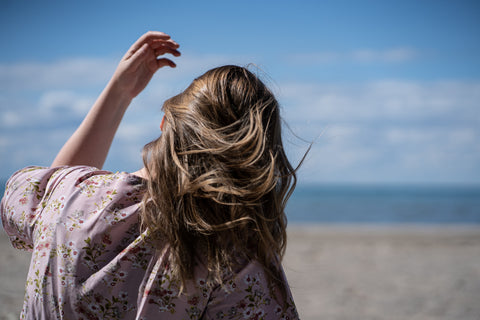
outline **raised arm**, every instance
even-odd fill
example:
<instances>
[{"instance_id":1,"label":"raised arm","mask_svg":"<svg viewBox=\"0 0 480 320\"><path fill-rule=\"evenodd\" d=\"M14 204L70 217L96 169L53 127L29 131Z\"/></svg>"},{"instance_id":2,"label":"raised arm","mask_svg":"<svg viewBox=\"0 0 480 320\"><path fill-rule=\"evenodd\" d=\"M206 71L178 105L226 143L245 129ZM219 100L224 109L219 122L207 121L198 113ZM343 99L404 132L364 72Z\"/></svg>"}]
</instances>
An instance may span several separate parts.
<instances>
[{"instance_id":1,"label":"raised arm","mask_svg":"<svg viewBox=\"0 0 480 320\"><path fill-rule=\"evenodd\" d=\"M175 63L168 58L156 58L165 54L180 55L178 50L179 45L171 39L169 35L159 32L150 31L139 38L130 48L121 60L113 76L92 107L78 128L65 144L57 155L51 166L72 165L87 165L102 168L115 134L126 110L133 98L137 96L146 86L156 71L160 68L165 66L176 67Z\"/></svg>"}]
</instances>

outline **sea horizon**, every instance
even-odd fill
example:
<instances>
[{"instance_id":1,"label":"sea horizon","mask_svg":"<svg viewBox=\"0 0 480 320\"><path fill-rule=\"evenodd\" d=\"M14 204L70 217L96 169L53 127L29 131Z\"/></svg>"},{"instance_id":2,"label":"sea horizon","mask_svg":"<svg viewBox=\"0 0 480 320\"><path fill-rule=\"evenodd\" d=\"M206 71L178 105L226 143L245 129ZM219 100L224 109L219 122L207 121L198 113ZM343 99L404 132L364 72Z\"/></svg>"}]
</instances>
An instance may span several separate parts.
<instances>
[{"instance_id":1,"label":"sea horizon","mask_svg":"<svg viewBox=\"0 0 480 320\"><path fill-rule=\"evenodd\" d=\"M412 184L308 184L297 187L287 205L286 211L289 221L295 223L304 223L371 224L480 224L480 186L474 185L458 185L446 184L442 185Z\"/></svg>"},{"instance_id":2,"label":"sea horizon","mask_svg":"<svg viewBox=\"0 0 480 320\"><path fill-rule=\"evenodd\" d=\"M346 183L299 183L293 193L287 204L286 212L289 225L325 224L356 225L368 224L383 225L439 224L444 225L480 225L480 185L440 184L374 184ZM3 198L6 179L0 179L0 193Z\"/></svg>"}]
</instances>

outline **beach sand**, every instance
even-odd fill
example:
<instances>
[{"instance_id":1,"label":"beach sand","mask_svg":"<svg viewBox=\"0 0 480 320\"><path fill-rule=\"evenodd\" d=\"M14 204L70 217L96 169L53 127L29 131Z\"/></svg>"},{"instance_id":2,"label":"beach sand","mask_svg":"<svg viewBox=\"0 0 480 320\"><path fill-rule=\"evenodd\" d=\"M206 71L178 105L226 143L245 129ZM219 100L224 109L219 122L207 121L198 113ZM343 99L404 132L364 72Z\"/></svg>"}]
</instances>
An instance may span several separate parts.
<instances>
[{"instance_id":1,"label":"beach sand","mask_svg":"<svg viewBox=\"0 0 480 320\"><path fill-rule=\"evenodd\" d=\"M284 265L301 319L333 319L337 320L378 319L399 319L422 320L445 319L480 320L480 227L466 226L320 226L292 226L288 227L289 239ZM2 229L0 236L0 319L17 319L23 298L23 290L30 257L28 253L16 250L11 247Z\"/></svg>"}]
</instances>

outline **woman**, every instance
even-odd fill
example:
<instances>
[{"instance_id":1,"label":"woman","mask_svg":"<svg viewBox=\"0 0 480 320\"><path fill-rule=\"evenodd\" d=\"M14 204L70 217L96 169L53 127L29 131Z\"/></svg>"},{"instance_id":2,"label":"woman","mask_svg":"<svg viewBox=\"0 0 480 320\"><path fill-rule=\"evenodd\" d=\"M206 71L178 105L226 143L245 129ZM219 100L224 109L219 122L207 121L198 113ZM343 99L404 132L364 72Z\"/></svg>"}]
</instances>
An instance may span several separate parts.
<instances>
[{"instance_id":1,"label":"woman","mask_svg":"<svg viewBox=\"0 0 480 320\"><path fill-rule=\"evenodd\" d=\"M1 207L3 225L15 247L31 250L33 254L26 285L25 299L21 317L28 319L159 319L294 319L298 317L281 265L286 243L285 203L295 184L295 173L285 155L282 145L278 105L273 95L255 75L240 66L225 66L211 70L195 80L185 91L165 102L161 136L144 147L144 168L133 174L101 171L116 130L130 101L141 92L158 69L165 66L176 67L170 59L157 57L167 54L179 56L179 45L163 32L148 32L137 40L122 59L112 78L77 130L60 151L50 168L28 167L14 174L9 180Z\"/></svg>"}]
</instances>

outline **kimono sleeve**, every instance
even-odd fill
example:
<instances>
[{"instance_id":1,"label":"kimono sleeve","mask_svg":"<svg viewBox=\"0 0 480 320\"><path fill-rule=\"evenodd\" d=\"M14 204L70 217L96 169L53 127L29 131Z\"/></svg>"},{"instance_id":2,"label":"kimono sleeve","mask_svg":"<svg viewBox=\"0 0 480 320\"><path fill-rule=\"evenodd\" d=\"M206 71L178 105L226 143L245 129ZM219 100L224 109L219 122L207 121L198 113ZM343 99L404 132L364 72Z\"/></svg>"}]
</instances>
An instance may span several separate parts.
<instances>
[{"instance_id":1,"label":"kimono sleeve","mask_svg":"<svg viewBox=\"0 0 480 320\"><path fill-rule=\"evenodd\" d=\"M73 175L68 175L75 169L67 167L48 168L44 167L29 167L15 172L7 182L4 196L0 205L0 213L4 229L9 236L13 246L16 248L31 251L33 248L33 234L37 221L41 218L42 212L50 200L50 196L57 186L69 177L76 179ZM75 171L81 175L98 169L87 167L79 167Z\"/></svg>"}]
</instances>

